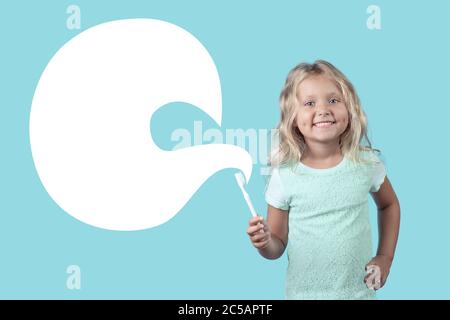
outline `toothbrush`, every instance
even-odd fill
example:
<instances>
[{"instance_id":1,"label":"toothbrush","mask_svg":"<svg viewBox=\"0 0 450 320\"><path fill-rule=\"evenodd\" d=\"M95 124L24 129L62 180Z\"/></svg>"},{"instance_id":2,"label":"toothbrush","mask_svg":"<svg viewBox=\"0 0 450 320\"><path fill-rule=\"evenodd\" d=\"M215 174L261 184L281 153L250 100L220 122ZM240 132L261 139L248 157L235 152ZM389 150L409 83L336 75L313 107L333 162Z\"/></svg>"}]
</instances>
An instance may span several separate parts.
<instances>
[{"instance_id":1,"label":"toothbrush","mask_svg":"<svg viewBox=\"0 0 450 320\"><path fill-rule=\"evenodd\" d=\"M250 198L244 187L245 185L246 184L244 175L240 172L236 173L235 172L235 177L238 184L242 192L244 198L250 210L253 217L257 217L257 214L254 208Z\"/></svg>"}]
</instances>

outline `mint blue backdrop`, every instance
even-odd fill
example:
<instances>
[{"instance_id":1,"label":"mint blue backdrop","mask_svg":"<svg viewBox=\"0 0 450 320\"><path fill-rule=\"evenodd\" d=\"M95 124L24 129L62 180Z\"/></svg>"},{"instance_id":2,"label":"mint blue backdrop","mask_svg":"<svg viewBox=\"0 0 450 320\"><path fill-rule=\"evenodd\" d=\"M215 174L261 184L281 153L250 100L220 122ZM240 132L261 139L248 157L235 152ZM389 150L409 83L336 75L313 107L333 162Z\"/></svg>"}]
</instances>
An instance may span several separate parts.
<instances>
[{"instance_id":1,"label":"mint blue backdrop","mask_svg":"<svg viewBox=\"0 0 450 320\"><path fill-rule=\"evenodd\" d=\"M387 284L378 294L379 299L450 299L449 257L450 213L448 206L449 157L448 144L450 111L448 81L450 52L448 43L450 3L443 1L292 1L81 1L10 1L1 4L0 97L0 298L128 298L187 299L208 298L283 299L286 256L274 261L264 260L252 247L245 232L250 214L233 177L234 169L225 169L210 177L178 215L161 227L137 232L116 232L103 230L81 223L62 211L47 194L36 173L30 151L28 124L32 98L40 75L51 58L62 45L83 30L107 21L128 18L156 18L179 25L197 37L209 51L217 66L221 81L223 98L223 122L221 128L268 129L276 125L279 119L278 96L288 70L300 61L329 60L344 72L356 86L369 120L369 132L373 145L382 150L389 177L400 199L402 212L401 232L394 264ZM217 126L197 109L169 106L157 112L152 133L158 144L170 148L170 131L176 128L193 129L193 120L201 120L205 129ZM248 188L258 211L265 215L267 209L263 197L264 181L256 164ZM66 29L67 8L72 3L81 8L81 30ZM366 8L373 3L381 8L381 30L368 30ZM66 267L77 264L81 269L81 290L68 290ZM377 239L375 205L370 197L370 205L374 244Z\"/></svg>"}]
</instances>

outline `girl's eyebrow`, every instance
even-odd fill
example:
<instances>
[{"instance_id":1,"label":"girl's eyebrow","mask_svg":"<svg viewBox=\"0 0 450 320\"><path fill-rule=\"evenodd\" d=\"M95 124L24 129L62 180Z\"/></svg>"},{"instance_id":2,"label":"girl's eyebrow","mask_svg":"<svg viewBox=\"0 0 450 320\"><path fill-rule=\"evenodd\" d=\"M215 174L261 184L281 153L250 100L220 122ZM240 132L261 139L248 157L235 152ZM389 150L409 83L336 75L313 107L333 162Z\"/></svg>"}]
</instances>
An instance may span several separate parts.
<instances>
[{"instance_id":1,"label":"girl's eyebrow","mask_svg":"<svg viewBox=\"0 0 450 320\"><path fill-rule=\"evenodd\" d=\"M334 92L334 91L329 93L328 92L327 97L336 96L341 97L341 96L338 92Z\"/></svg>"},{"instance_id":2,"label":"girl's eyebrow","mask_svg":"<svg viewBox=\"0 0 450 320\"><path fill-rule=\"evenodd\" d=\"M338 97L342 97L340 96L342 95L337 92L333 91L328 93L327 92L326 97L333 97L331 96ZM317 97L314 95L308 95L303 98L303 100L314 99Z\"/></svg>"}]
</instances>

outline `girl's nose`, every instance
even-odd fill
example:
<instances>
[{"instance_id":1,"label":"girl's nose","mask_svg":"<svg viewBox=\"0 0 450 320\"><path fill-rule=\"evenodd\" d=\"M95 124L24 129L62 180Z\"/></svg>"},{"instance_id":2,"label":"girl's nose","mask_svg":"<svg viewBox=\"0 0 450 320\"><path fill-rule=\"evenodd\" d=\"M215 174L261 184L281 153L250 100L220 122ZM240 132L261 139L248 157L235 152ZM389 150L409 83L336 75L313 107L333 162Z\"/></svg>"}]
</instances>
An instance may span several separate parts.
<instances>
[{"instance_id":1,"label":"girl's nose","mask_svg":"<svg viewBox=\"0 0 450 320\"><path fill-rule=\"evenodd\" d=\"M319 109L317 113L319 114L317 115L325 115L323 116L327 115L330 115L330 111L325 108L324 109L323 107Z\"/></svg>"},{"instance_id":2,"label":"girl's nose","mask_svg":"<svg viewBox=\"0 0 450 320\"><path fill-rule=\"evenodd\" d=\"M320 115L329 115L330 113L327 103L322 101L323 102L318 103L317 106L317 114Z\"/></svg>"}]
</instances>

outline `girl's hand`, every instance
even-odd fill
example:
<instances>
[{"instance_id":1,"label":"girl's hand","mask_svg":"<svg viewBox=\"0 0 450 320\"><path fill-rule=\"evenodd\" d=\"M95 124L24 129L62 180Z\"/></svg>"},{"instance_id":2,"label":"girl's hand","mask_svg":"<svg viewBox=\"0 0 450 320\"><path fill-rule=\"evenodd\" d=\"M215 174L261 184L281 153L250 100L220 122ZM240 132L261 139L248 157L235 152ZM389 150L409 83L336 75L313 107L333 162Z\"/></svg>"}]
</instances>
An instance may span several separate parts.
<instances>
[{"instance_id":1,"label":"girl's hand","mask_svg":"<svg viewBox=\"0 0 450 320\"><path fill-rule=\"evenodd\" d=\"M386 282L387 279L389 274L392 262L392 258L389 257L385 255L378 255L372 259L366 266L366 270L367 272L369 265L374 265L378 267L379 269L380 276L379 277L372 277L371 276L371 274L367 274L364 279L364 282L367 286L370 277L373 278L373 282L369 285L371 285L377 290L383 287ZM380 280L380 283L376 283L374 282L378 279L377 278Z\"/></svg>"},{"instance_id":2,"label":"girl's hand","mask_svg":"<svg viewBox=\"0 0 450 320\"><path fill-rule=\"evenodd\" d=\"M271 238L271 234L270 229L267 223L265 222L263 217L259 216L257 217L253 217L249 222L249 226L247 232L254 247L258 249L264 249L270 242Z\"/></svg>"}]
</instances>

